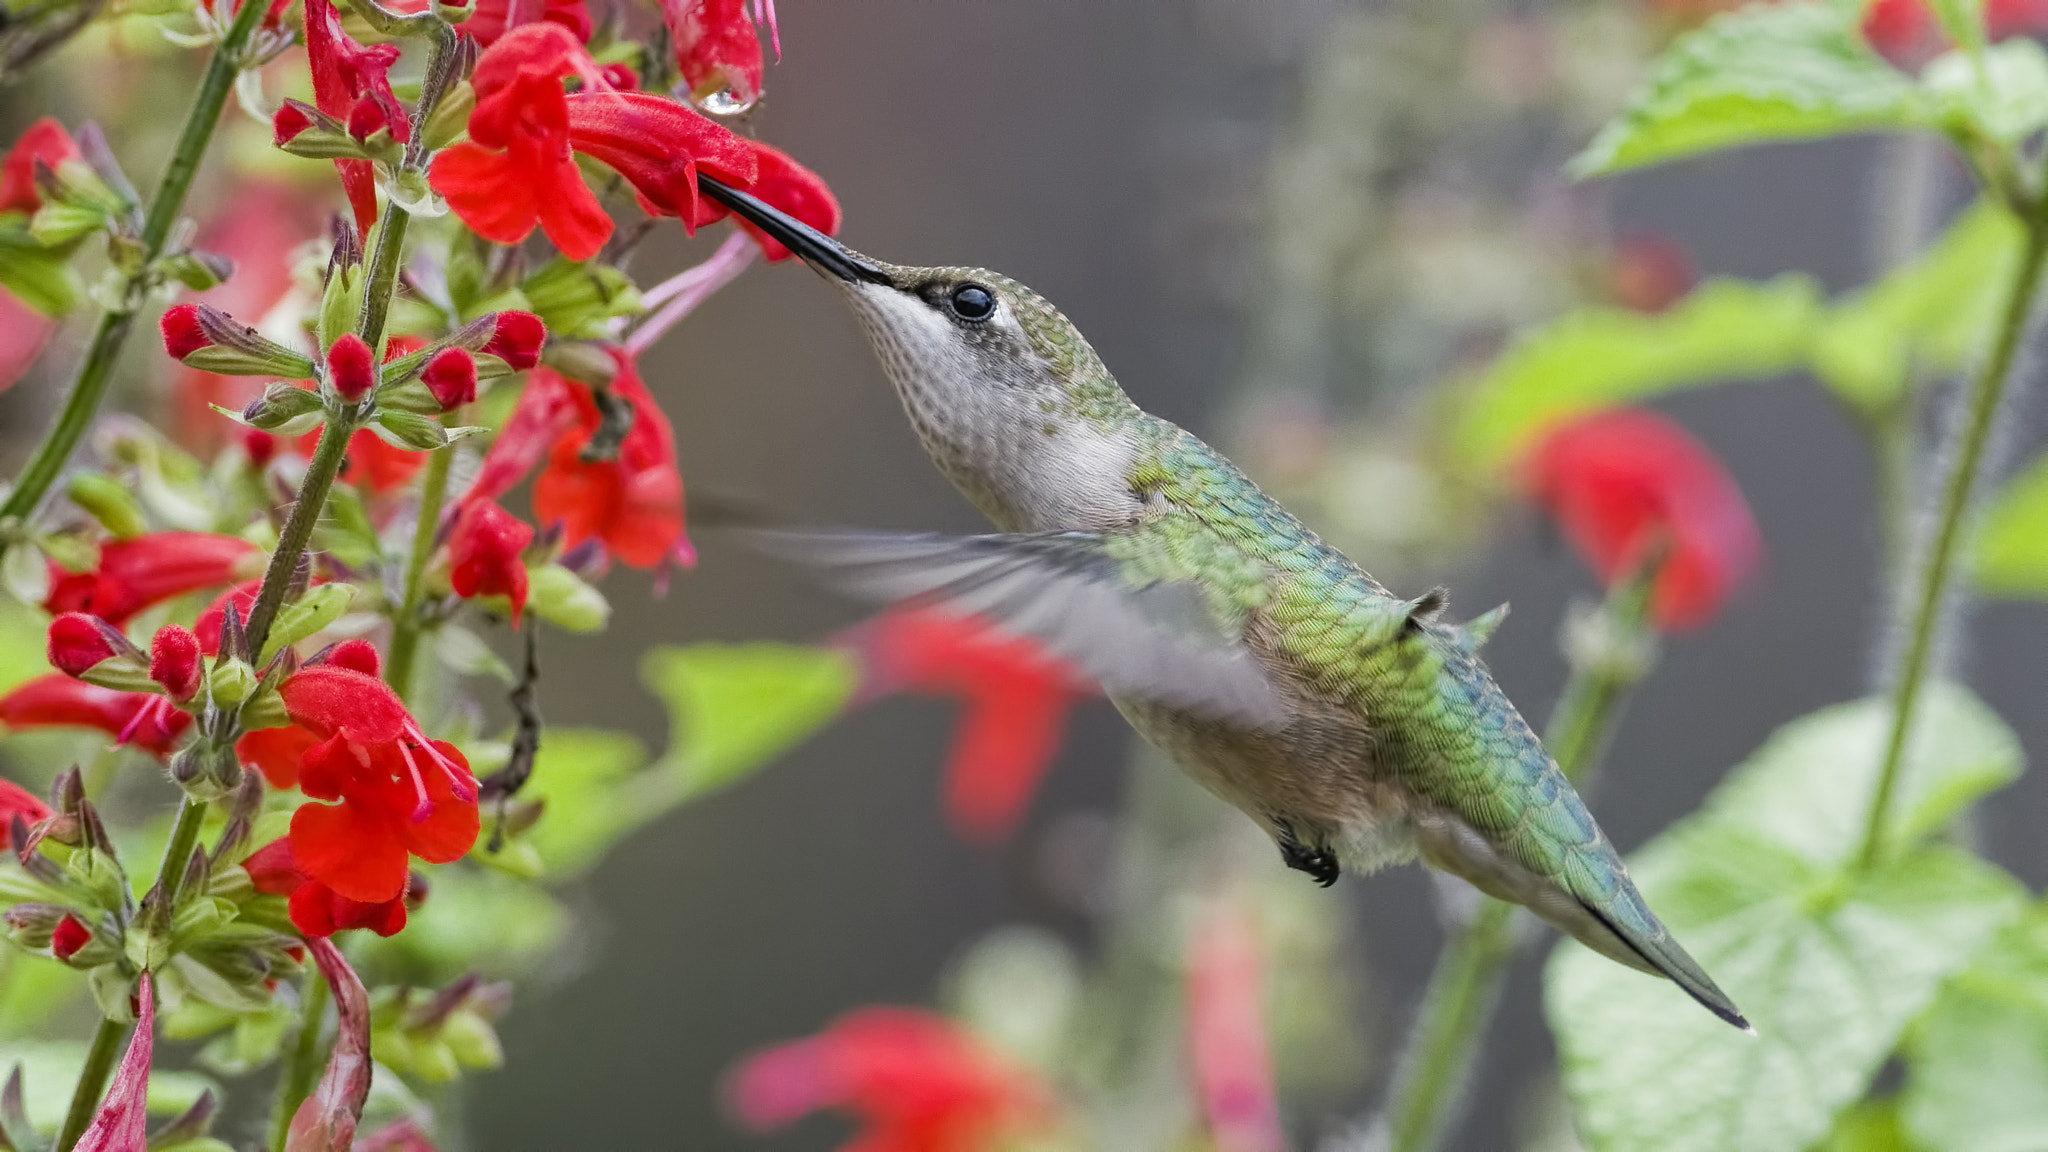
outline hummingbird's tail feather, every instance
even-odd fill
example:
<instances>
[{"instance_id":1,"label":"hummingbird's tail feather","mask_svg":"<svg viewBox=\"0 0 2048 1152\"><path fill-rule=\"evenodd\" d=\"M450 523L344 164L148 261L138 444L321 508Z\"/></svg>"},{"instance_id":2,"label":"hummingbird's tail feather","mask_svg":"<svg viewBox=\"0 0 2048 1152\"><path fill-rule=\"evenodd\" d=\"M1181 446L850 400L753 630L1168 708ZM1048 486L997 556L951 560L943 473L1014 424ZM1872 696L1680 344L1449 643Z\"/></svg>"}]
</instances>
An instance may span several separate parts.
<instances>
[{"instance_id":1,"label":"hummingbird's tail feather","mask_svg":"<svg viewBox=\"0 0 2048 1152\"><path fill-rule=\"evenodd\" d=\"M1752 1035L1757 1033L1731 999L1676 941L1665 927L1651 915L1649 922L1657 928L1654 935L1628 931L1592 903L1580 901L1582 908L1634 954L1648 969L1671 980L1702 1006L1727 1023Z\"/></svg>"}]
</instances>

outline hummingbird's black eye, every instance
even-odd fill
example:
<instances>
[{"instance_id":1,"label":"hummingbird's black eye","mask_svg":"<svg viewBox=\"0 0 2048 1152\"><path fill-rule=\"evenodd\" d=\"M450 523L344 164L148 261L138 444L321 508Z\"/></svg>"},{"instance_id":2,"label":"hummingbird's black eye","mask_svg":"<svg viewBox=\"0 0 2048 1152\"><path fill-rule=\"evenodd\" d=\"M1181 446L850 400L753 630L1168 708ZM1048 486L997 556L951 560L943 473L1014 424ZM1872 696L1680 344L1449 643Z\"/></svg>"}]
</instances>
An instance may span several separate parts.
<instances>
[{"instance_id":1,"label":"hummingbird's black eye","mask_svg":"<svg viewBox=\"0 0 2048 1152\"><path fill-rule=\"evenodd\" d=\"M968 283L955 288L949 296L949 306L955 315L966 321L977 322L988 319L995 311L996 303L994 296L988 289L976 284Z\"/></svg>"}]
</instances>

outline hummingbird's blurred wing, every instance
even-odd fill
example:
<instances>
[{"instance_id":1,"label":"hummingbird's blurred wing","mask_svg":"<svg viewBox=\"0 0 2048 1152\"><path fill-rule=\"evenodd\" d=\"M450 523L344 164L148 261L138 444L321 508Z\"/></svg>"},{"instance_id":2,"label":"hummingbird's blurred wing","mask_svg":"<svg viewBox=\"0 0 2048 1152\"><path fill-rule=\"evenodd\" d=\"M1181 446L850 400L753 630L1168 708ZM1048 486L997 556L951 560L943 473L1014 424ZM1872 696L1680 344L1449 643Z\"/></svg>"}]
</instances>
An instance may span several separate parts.
<instances>
[{"instance_id":1,"label":"hummingbird's blurred wing","mask_svg":"<svg viewBox=\"0 0 2048 1152\"><path fill-rule=\"evenodd\" d=\"M1169 577L1105 535L1071 532L963 536L858 530L830 531L756 530L747 535L768 553L824 569L835 586L854 597L880 603L922 598L938 607L983 617L1004 628L1030 636L1097 679L1108 693L1148 699L1259 727L1277 724L1284 712L1255 655L1212 614L1198 584Z\"/></svg>"}]
</instances>

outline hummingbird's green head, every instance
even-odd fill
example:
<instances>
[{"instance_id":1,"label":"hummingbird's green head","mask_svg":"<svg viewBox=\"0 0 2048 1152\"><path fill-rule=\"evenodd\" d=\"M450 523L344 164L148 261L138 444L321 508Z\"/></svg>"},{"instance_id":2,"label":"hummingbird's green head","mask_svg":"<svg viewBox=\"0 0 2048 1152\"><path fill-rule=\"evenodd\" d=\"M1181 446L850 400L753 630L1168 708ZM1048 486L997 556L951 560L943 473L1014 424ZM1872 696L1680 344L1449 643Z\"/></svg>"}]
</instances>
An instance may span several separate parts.
<instances>
[{"instance_id":1,"label":"hummingbird's green head","mask_svg":"<svg viewBox=\"0 0 2048 1152\"><path fill-rule=\"evenodd\" d=\"M700 177L701 189L788 247L842 292L866 331L920 438L942 471L990 516L1005 527L1079 527L1081 522L1128 515L1128 491L1123 479L1132 452L1130 423L1137 413L1084 337L1055 307L1029 288L991 270L966 267L908 267L875 261L746 194Z\"/></svg>"}]
</instances>

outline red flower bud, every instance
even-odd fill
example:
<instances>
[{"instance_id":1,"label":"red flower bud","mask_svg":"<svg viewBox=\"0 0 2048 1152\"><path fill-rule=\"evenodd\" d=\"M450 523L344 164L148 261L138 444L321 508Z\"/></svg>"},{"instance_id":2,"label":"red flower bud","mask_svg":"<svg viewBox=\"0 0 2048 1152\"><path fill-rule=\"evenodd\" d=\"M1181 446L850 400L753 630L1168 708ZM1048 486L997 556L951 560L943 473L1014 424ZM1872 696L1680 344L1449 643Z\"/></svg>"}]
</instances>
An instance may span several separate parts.
<instances>
[{"instance_id":1,"label":"red flower bud","mask_svg":"<svg viewBox=\"0 0 2048 1152\"><path fill-rule=\"evenodd\" d=\"M80 157L79 149L68 133L56 119L44 116L29 127L0 161L0 211L34 212L43 203L35 182L35 166L38 159L54 170L63 162Z\"/></svg>"},{"instance_id":2,"label":"red flower bud","mask_svg":"<svg viewBox=\"0 0 2048 1152\"><path fill-rule=\"evenodd\" d=\"M53 618L48 631L47 652L50 665L77 679L101 662L117 655L117 647L106 634L106 625L97 619L84 613L68 612Z\"/></svg>"},{"instance_id":3,"label":"red flower bud","mask_svg":"<svg viewBox=\"0 0 2048 1152\"><path fill-rule=\"evenodd\" d=\"M509 310L497 313L494 332L481 351L501 358L517 372L533 368L539 361L539 355L546 338L545 326L538 316L528 312Z\"/></svg>"},{"instance_id":4,"label":"red flower bud","mask_svg":"<svg viewBox=\"0 0 2048 1152\"><path fill-rule=\"evenodd\" d=\"M380 675L381 661L379 652L371 642L357 638L342 641L328 648L322 655L322 662L359 672L371 677Z\"/></svg>"},{"instance_id":5,"label":"red flower bud","mask_svg":"<svg viewBox=\"0 0 2048 1152\"><path fill-rule=\"evenodd\" d=\"M629 91L639 89L639 78L631 68L621 63L610 63L602 66L600 72L607 84L617 90Z\"/></svg>"},{"instance_id":6,"label":"red flower bud","mask_svg":"<svg viewBox=\"0 0 2048 1152\"><path fill-rule=\"evenodd\" d=\"M427 363L422 373L422 379L427 388L444 410L450 410L475 400L477 390L477 371L474 359L466 350L450 346L435 354Z\"/></svg>"},{"instance_id":7,"label":"red flower bud","mask_svg":"<svg viewBox=\"0 0 2048 1152\"><path fill-rule=\"evenodd\" d=\"M534 529L490 500L476 500L465 503L449 536L450 582L457 595L467 598L479 595L505 595L511 602L513 623L516 628L528 593L528 575L520 555L534 537Z\"/></svg>"},{"instance_id":8,"label":"red flower bud","mask_svg":"<svg viewBox=\"0 0 2048 1152\"><path fill-rule=\"evenodd\" d=\"M274 144L280 146L284 145L312 126L313 120L303 104L294 100L286 100L273 116Z\"/></svg>"},{"instance_id":9,"label":"red flower bud","mask_svg":"<svg viewBox=\"0 0 2048 1152\"><path fill-rule=\"evenodd\" d=\"M161 626L152 639L150 659L150 678L165 688L166 692L173 700L182 702L191 698L199 689L201 674L200 645L195 633L181 625L170 623Z\"/></svg>"},{"instance_id":10,"label":"red flower bud","mask_svg":"<svg viewBox=\"0 0 2048 1152\"><path fill-rule=\"evenodd\" d=\"M383 110L372 98L365 96L357 101L350 110L346 123L349 135L363 141L378 130L387 126L387 119Z\"/></svg>"},{"instance_id":11,"label":"red flower bud","mask_svg":"<svg viewBox=\"0 0 2048 1152\"><path fill-rule=\"evenodd\" d=\"M214 342L206 333L200 321L199 306L191 303L177 304L166 311L160 321L160 327L166 350L171 357L181 360L202 348L210 347Z\"/></svg>"},{"instance_id":12,"label":"red flower bud","mask_svg":"<svg viewBox=\"0 0 2048 1152\"><path fill-rule=\"evenodd\" d=\"M362 399L372 391L378 379L372 351L362 338L353 333L344 333L329 349L327 355L327 381L344 401L354 402Z\"/></svg>"},{"instance_id":13,"label":"red flower bud","mask_svg":"<svg viewBox=\"0 0 2048 1152\"><path fill-rule=\"evenodd\" d=\"M51 940L51 949L57 959L67 961L92 939L93 933L72 914L66 913L55 927Z\"/></svg>"},{"instance_id":14,"label":"red flower bud","mask_svg":"<svg viewBox=\"0 0 2048 1152\"><path fill-rule=\"evenodd\" d=\"M269 432L254 428L244 427L241 431L242 444L251 466L258 469L265 467L276 454L279 447L278 438Z\"/></svg>"}]
</instances>

